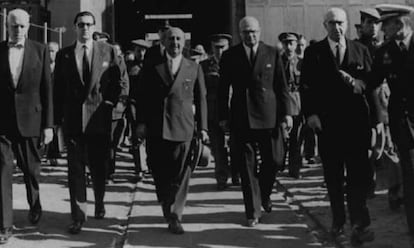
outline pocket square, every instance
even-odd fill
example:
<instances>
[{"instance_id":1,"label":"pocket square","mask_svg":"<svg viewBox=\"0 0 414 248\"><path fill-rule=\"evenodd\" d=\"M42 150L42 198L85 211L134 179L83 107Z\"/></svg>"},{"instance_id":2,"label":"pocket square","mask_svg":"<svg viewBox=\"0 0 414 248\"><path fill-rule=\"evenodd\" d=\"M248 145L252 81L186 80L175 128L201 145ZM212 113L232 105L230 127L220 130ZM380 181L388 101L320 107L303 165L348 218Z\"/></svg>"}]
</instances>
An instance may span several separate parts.
<instances>
[{"instance_id":1,"label":"pocket square","mask_svg":"<svg viewBox=\"0 0 414 248\"><path fill-rule=\"evenodd\" d=\"M364 66L362 65L357 65L356 69L359 70L363 70L364 68Z\"/></svg>"},{"instance_id":2,"label":"pocket square","mask_svg":"<svg viewBox=\"0 0 414 248\"><path fill-rule=\"evenodd\" d=\"M109 63L106 61L105 60L102 64L102 68L103 66L104 68L109 66Z\"/></svg>"},{"instance_id":3,"label":"pocket square","mask_svg":"<svg viewBox=\"0 0 414 248\"><path fill-rule=\"evenodd\" d=\"M272 64L266 64L266 68L271 68L272 66Z\"/></svg>"}]
</instances>

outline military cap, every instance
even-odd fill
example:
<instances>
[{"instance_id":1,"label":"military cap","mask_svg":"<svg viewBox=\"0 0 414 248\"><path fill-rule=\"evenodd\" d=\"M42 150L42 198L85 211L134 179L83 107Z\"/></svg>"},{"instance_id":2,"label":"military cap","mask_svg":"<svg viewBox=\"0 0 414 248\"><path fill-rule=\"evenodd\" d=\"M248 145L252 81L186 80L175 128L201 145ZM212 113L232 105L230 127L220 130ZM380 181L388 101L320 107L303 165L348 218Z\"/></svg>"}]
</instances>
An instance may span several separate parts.
<instances>
[{"instance_id":1,"label":"military cap","mask_svg":"<svg viewBox=\"0 0 414 248\"><path fill-rule=\"evenodd\" d=\"M297 41L298 39L298 34L291 32L283 32L285 33L281 33L278 37L278 39L282 42L286 41L291 40Z\"/></svg>"},{"instance_id":2,"label":"military cap","mask_svg":"<svg viewBox=\"0 0 414 248\"><path fill-rule=\"evenodd\" d=\"M210 40L213 42L218 42L223 39L232 40L232 36L230 34L220 33L216 33L218 34L214 34L210 36Z\"/></svg>"},{"instance_id":3,"label":"military cap","mask_svg":"<svg viewBox=\"0 0 414 248\"><path fill-rule=\"evenodd\" d=\"M380 4L375 6L376 10L377 9L381 16L380 21L383 21L394 17L398 17L408 15L413 12L414 12L414 8L410 6L405 5L393 4Z\"/></svg>"},{"instance_id":4,"label":"military cap","mask_svg":"<svg viewBox=\"0 0 414 248\"><path fill-rule=\"evenodd\" d=\"M150 46L150 44L146 41L142 39L138 39L130 41L135 45L146 48L149 48Z\"/></svg>"},{"instance_id":5,"label":"military cap","mask_svg":"<svg viewBox=\"0 0 414 248\"><path fill-rule=\"evenodd\" d=\"M363 16L364 17L367 17L372 18L376 20L379 20L381 18L380 14L378 10L374 8L365 8L367 9L360 10L361 20Z\"/></svg>"}]
</instances>

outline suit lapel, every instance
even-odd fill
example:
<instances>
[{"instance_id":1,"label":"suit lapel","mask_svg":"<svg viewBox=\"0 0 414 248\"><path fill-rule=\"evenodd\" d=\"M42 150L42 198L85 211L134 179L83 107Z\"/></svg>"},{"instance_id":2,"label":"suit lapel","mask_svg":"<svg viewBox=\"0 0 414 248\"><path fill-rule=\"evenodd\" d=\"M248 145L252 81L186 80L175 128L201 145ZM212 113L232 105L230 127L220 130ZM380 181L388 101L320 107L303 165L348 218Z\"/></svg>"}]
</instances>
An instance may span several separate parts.
<instances>
[{"instance_id":1,"label":"suit lapel","mask_svg":"<svg viewBox=\"0 0 414 248\"><path fill-rule=\"evenodd\" d=\"M323 49L324 57L328 59L327 64L332 66L339 70L339 66L338 66L336 61L335 60L335 56L332 51L329 44L328 38L325 38L323 41ZM345 60L345 55L344 58Z\"/></svg>"},{"instance_id":2,"label":"suit lapel","mask_svg":"<svg viewBox=\"0 0 414 248\"><path fill-rule=\"evenodd\" d=\"M100 48L98 43L95 40L93 43L92 59L91 68L91 76L89 84L90 87L88 88L93 88L93 87L96 83L99 76L100 70L102 67L103 61L102 57L103 55Z\"/></svg>"},{"instance_id":3,"label":"suit lapel","mask_svg":"<svg viewBox=\"0 0 414 248\"><path fill-rule=\"evenodd\" d=\"M156 69L162 79L164 84L167 86L171 86L173 82L173 79L170 71L169 71L167 62L164 58L164 62L157 65L156 64Z\"/></svg>"},{"instance_id":4,"label":"suit lapel","mask_svg":"<svg viewBox=\"0 0 414 248\"><path fill-rule=\"evenodd\" d=\"M16 84L16 89L18 89L22 87L22 83L26 81L27 80L23 80L23 77L27 74L30 67L30 60L34 59L36 56L33 50L32 44L27 38L25 42L25 43L22 65L21 73L20 73L17 85Z\"/></svg>"},{"instance_id":5,"label":"suit lapel","mask_svg":"<svg viewBox=\"0 0 414 248\"><path fill-rule=\"evenodd\" d=\"M77 83L78 82L80 82L80 84L84 85L83 81L82 81L80 73L77 66L75 51L76 47L76 41L69 49L67 55L65 55L68 61L68 70L70 68L74 70L73 74L75 75Z\"/></svg>"},{"instance_id":6,"label":"suit lapel","mask_svg":"<svg viewBox=\"0 0 414 248\"><path fill-rule=\"evenodd\" d=\"M261 66L263 63L265 56L266 58L265 50L262 43L260 41L258 48L256 52L255 58L255 62L253 66L253 74L257 74L261 67ZM246 56L247 58L247 55Z\"/></svg>"},{"instance_id":7,"label":"suit lapel","mask_svg":"<svg viewBox=\"0 0 414 248\"><path fill-rule=\"evenodd\" d=\"M184 82L184 80L187 70L187 68L189 65L188 61L183 56L175 79L171 87L170 92L171 92L177 87L178 87L180 82Z\"/></svg>"}]
</instances>

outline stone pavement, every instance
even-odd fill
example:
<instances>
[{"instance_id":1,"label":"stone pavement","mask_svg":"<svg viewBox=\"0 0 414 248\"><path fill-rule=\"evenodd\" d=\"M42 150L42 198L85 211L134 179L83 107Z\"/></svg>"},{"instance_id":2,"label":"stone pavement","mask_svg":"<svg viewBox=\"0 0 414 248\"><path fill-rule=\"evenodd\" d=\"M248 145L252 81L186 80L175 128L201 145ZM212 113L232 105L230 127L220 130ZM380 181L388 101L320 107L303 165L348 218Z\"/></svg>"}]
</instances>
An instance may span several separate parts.
<instances>
[{"instance_id":1,"label":"stone pavement","mask_svg":"<svg viewBox=\"0 0 414 248\"><path fill-rule=\"evenodd\" d=\"M114 184L108 185L105 199L107 214L104 220L94 220L93 215L93 193L88 187L88 213L89 217L80 235L71 235L66 232L66 227L70 223L69 202L66 161L60 158L58 167L45 164L42 168L41 189L41 198L43 209L43 216L39 226L30 226L27 219L28 209L22 175L16 168L14 190L14 220L15 226L14 235L7 244L1 247L26 248L95 247L100 248L163 247L172 248L179 247L222 248L278 247L283 248L322 247L350 247L348 242L340 243L330 239L327 233L331 220L328 200L326 196L326 189L322 187L323 181L321 164L302 169L304 177L300 179L288 178L284 172L278 178L279 182L275 188L272 197L274 211L269 214L264 213L261 224L253 228L244 227L245 220L242 194L239 187L231 187L224 191L216 192L213 164L205 168L197 168L193 175L187 205L184 216L183 223L186 233L182 235L174 235L169 233L163 219L161 209L156 200L152 179L148 176L139 182L135 181L131 156L125 152L120 152L118 160ZM394 213L388 209L386 193L378 190L377 197L369 201L373 221L372 227L376 234L376 239L373 243L362 246L370 248L407 248L408 240L403 209Z\"/></svg>"},{"instance_id":2,"label":"stone pavement","mask_svg":"<svg viewBox=\"0 0 414 248\"><path fill-rule=\"evenodd\" d=\"M127 247L209 247L213 248L224 247L281 247L286 248L295 247L322 247L313 236L309 228L309 220L293 210L283 197L283 193L275 192L272 197L274 211L269 214L264 214L261 224L253 228L244 227L245 220L242 194L239 187L230 187L227 191L218 192L215 187L213 163L206 168L197 168L192 178L188 202L185 212L183 223L186 233L182 235L173 235L168 232L162 216L161 209L156 200L152 180L149 176L137 183L133 175L133 167L129 153L121 152L118 160L114 184L107 186L107 193L105 198L107 214L104 220L97 220L93 218L93 193L88 187L88 214L89 218L82 231L79 235L71 235L66 232L66 228L70 221L70 213L69 196L67 186L67 168L65 159L59 159L59 165L51 166L46 164L42 167L41 190L41 199L43 210L43 216L38 226L30 226L27 219L28 209L22 175L16 168L13 192L14 196L14 236L2 247L25 248L95 247L99 248L112 247L116 248Z\"/></svg>"}]
</instances>

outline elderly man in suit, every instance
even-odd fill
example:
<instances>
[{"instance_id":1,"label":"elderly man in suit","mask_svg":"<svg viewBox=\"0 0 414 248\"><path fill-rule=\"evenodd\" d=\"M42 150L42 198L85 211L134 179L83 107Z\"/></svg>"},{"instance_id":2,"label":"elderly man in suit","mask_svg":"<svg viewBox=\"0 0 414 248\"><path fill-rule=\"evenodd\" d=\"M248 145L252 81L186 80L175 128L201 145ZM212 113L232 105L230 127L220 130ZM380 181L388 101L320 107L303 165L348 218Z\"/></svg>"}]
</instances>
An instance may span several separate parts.
<instances>
[{"instance_id":1,"label":"elderly man in suit","mask_svg":"<svg viewBox=\"0 0 414 248\"><path fill-rule=\"evenodd\" d=\"M352 41L345 37L347 26L347 17L345 11L339 8L330 8L324 16L324 24L328 36L323 40L312 45L306 49L302 69L301 81L302 87L302 104L304 113L307 118L307 124L319 134L320 153L324 170L324 175L328 190L333 218L331 234L336 237L344 238L344 225L346 221L344 198L345 192L349 211L350 222L352 226L351 242L358 243L374 240L374 233L367 228L370 224L370 217L366 203L367 193L371 180L371 169L368 158L368 149L370 145L370 126L367 102L364 92L366 80L371 67L371 58L368 49L358 42ZM346 178L343 172L346 168ZM346 179L346 188L343 187Z\"/></svg>"},{"instance_id":2,"label":"elderly man in suit","mask_svg":"<svg viewBox=\"0 0 414 248\"><path fill-rule=\"evenodd\" d=\"M70 233L75 234L79 233L86 218L86 193L85 164L89 165L91 171L95 200L95 219L102 219L105 214L104 201L106 168L105 163L109 152L112 108L120 97L128 95L128 81L126 68L122 66L114 48L105 42L97 42L92 39L95 23L95 18L92 13L85 11L77 14L74 19L77 36L77 40L71 45L59 51L56 61L54 84L55 119L57 125L62 124L68 151L68 174L72 222L68 229Z\"/></svg>"},{"instance_id":3,"label":"elderly man in suit","mask_svg":"<svg viewBox=\"0 0 414 248\"><path fill-rule=\"evenodd\" d=\"M414 138L414 88L413 84L414 38L413 34L414 24L414 8L409 6L399 5L384 4L376 6L381 15L382 27L384 34L389 40L386 44L377 50L372 67L371 79L368 89L370 91L381 86L385 78L391 91L388 108L388 120L392 138L396 145L399 153L403 179L404 200L405 208L411 241L411 247L414 247ZM377 111L378 130L384 133L384 126L387 122L387 116Z\"/></svg>"},{"instance_id":4,"label":"elderly man in suit","mask_svg":"<svg viewBox=\"0 0 414 248\"><path fill-rule=\"evenodd\" d=\"M166 55L162 61L150 66L144 66L140 90L145 94L136 99L137 105L137 136L143 138L147 138L148 161L151 165L158 200L162 206L163 213L168 225L169 231L175 234L183 234L184 230L181 224L182 216L187 194L191 172L190 166L185 163L195 129L204 141L208 140L207 129L207 115L206 92L203 72L201 66L183 57L182 53L185 40L184 33L180 28L172 27L166 31L165 43Z\"/></svg>"},{"instance_id":5,"label":"elderly man in suit","mask_svg":"<svg viewBox=\"0 0 414 248\"><path fill-rule=\"evenodd\" d=\"M2 80L0 87L0 111L2 115L0 126L0 204L1 211L0 218L0 243L6 243L12 234L13 219L12 202L13 156L17 159L17 164L23 172L27 193L27 198L30 208L28 219L33 224L37 224L40 219L42 212L39 193L39 181L41 160L39 149L42 144L47 144L53 139L53 119L52 88L50 74L49 56L47 46L26 38L29 27L29 14L21 9L14 9L9 12L7 19L8 41L0 42L0 76Z\"/></svg>"},{"instance_id":6,"label":"elderly man in suit","mask_svg":"<svg viewBox=\"0 0 414 248\"><path fill-rule=\"evenodd\" d=\"M252 227L258 224L261 213L261 204L266 212L272 212L272 203L270 198L275 180L277 167L281 165L283 156L283 142L279 124L286 122L290 128L292 124L292 119L290 115L290 100L282 63L279 52L274 48L260 41L260 25L256 18L247 16L242 19L239 24L239 29L242 42L226 51L221 58L220 71L221 80L219 85L220 119L220 126L225 129L230 128L231 136L235 145L234 149L236 154L240 173L247 222L247 226ZM230 85L233 90L230 109L228 104ZM258 163L256 153L260 153L262 164Z\"/></svg>"}]
</instances>

